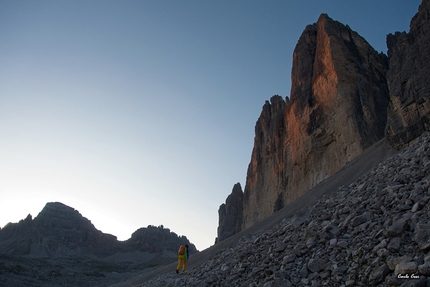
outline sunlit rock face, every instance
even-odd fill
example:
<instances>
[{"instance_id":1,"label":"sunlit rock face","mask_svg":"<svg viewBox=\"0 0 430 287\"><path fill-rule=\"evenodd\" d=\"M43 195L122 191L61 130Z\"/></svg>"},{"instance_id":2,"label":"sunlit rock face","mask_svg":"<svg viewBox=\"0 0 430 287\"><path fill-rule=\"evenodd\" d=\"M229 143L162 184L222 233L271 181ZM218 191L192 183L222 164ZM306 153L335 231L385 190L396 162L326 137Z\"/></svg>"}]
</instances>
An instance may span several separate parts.
<instances>
[{"instance_id":1,"label":"sunlit rock face","mask_svg":"<svg viewBox=\"0 0 430 287\"><path fill-rule=\"evenodd\" d=\"M417 13L411 21L409 33L398 33L387 35L388 56L390 61L390 67L387 74L387 79L390 92L390 100L388 112L388 120L386 130L386 138L388 143L392 146L398 148L403 147L419 135L426 130L430 130L430 80L428 71L430 70L430 55L429 51L430 41L430 24L429 20L430 16L430 1L427 0L422 2Z\"/></svg>"},{"instance_id":2,"label":"sunlit rock face","mask_svg":"<svg viewBox=\"0 0 430 287\"><path fill-rule=\"evenodd\" d=\"M270 215L284 205L293 201L318 183L334 173L368 147L383 137L386 120L386 112L389 96L385 78L388 67L387 56L378 53L360 36L349 28L323 14L316 24L306 27L296 46L293 57L291 98L285 101L280 97L272 97L271 101L266 103L256 126L256 132L251 162L249 166L244 194L243 221L242 229L248 228L257 221Z\"/></svg>"},{"instance_id":3,"label":"sunlit rock face","mask_svg":"<svg viewBox=\"0 0 430 287\"><path fill-rule=\"evenodd\" d=\"M287 204L294 201L315 185L334 173L368 147L384 136L389 95L386 80L388 61L386 55L377 53L363 38L346 26L322 14L317 23L307 26L301 36L294 51L293 60L291 96L285 99L279 96L274 96L264 104L261 114L255 126L254 146L248 170L243 199L242 230L251 226L256 222L267 217Z\"/></svg>"}]
</instances>

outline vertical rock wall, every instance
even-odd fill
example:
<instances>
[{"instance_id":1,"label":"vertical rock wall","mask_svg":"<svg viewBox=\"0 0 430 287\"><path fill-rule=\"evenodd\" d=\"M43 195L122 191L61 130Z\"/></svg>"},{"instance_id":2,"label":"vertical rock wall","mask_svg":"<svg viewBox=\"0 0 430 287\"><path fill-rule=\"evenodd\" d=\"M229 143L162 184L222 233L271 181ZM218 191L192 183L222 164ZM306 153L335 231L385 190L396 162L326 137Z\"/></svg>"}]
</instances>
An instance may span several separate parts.
<instances>
[{"instance_id":1,"label":"vertical rock wall","mask_svg":"<svg viewBox=\"0 0 430 287\"><path fill-rule=\"evenodd\" d=\"M430 0L424 0L419 8L419 12L412 19L409 33L398 33L387 35L388 54L390 62L390 67L387 74L387 79L390 92L390 100L388 112L388 120L386 128L386 139L389 144L394 147L399 148L403 147L426 130L430 130L430 80L428 72L430 69L430 52L429 48L430 44Z\"/></svg>"},{"instance_id":2,"label":"vertical rock wall","mask_svg":"<svg viewBox=\"0 0 430 287\"><path fill-rule=\"evenodd\" d=\"M237 216L242 221L241 230L245 229L296 199L318 183L330 176L371 145L383 137L391 147L402 148L426 131L430 130L430 30L430 0L423 0L416 15L412 19L409 32L391 34L387 36L388 57L378 53L361 37L347 26L333 20L323 13L316 23L306 27L297 44L293 54L292 83L290 98L284 99L276 95L265 103L255 128L254 146L247 174L245 189L243 195L243 213ZM230 219L220 222L220 229L228 229L227 222L233 222L237 227L237 221ZM229 210L229 202L221 208Z\"/></svg>"},{"instance_id":3,"label":"vertical rock wall","mask_svg":"<svg viewBox=\"0 0 430 287\"><path fill-rule=\"evenodd\" d=\"M368 147L383 137L389 96L386 81L388 61L386 56L378 53L360 36L348 27L322 14L317 23L307 26L301 36L294 51L293 59L291 97L284 99L279 96L274 96L265 103L255 128L254 146L248 170L242 205L243 211L239 216L242 223L240 230L246 229L296 199L318 183L334 173ZM230 208L228 199L226 203L219 208L220 224L218 228L219 242L237 228L237 221L225 216ZM235 198L239 196L231 194Z\"/></svg>"},{"instance_id":4,"label":"vertical rock wall","mask_svg":"<svg viewBox=\"0 0 430 287\"><path fill-rule=\"evenodd\" d=\"M349 28L323 14L316 24L306 27L296 46L293 57L291 98L284 100L278 96L274 96L264 106L255 128L256 132L251 161L248 170L243 202L243 220L242 229L248 228L256 222L270 215L285 204L292 202L318 183L334 173L368 147L383 137L386 120L386 111L389 97L386 76L388 65L386 56L378 53L361 37Z\"/></svg>"}]
</instances>

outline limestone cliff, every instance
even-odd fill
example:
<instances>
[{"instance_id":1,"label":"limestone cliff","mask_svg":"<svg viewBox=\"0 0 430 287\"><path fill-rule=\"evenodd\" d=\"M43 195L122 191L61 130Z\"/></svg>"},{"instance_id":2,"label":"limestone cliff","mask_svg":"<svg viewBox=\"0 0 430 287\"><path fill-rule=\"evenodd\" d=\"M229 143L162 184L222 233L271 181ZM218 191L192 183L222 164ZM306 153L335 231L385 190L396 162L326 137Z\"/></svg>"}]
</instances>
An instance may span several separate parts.
<instances>
[{"instance_id":1,"label":"limestone cliff","mask_svg":"<svg viewBox=\"0 0 430 287\"><path fill-rule=\"evenodd\" d=\"M418 13L411 20L409 33L397 33L388 35L387 39L388 53L390 63L390 67L387 74L387 79L390 92L390 100L388 112L388 120L386 130L386 137L387 141L391 146L399 148L404 146L419 135L426 130L430 130L430 80L429 76L430 66L430 55L429 51L430 41L430 1L426 0L420 5Z\"/></svg>"},{"instance_id":2,"label":"limestone cliff","mask_svg":"<svg viewBox=\"0 0 430 287\"><path fill-rule=\"evenodd\" d=\"M322 14L317 23L306 27L297 44L293 56L291 99L275 96L265 103L261 114L256 124L254 144L243 196L242 231L296 199L318 183L334 173L372 144L385 136L386 141L391 147L402 148L426 131L430 130L430 81L428 76L430 72L430 0L423 0L416 14L411 21L409 32L391 34L387 36L388 57L378 53L361 37L354 31ZM228 221L220 221L219 232L231 228L226 225ZM227 202L224 209L230 208Z\"/></svg>"},{"instance_id":3,"label":"limestone cliff","mask_svg":"<svg viewBox=\"0 0 430 287\"><path fill-rule=\"evenodd\" d=\"M386 118L386 110L388 103L388 90L385 79L388 64L386 56L378 53L361 37L349 28L323 14L316 24L306 27L296 46L293 57L291 97L285 100L278 96L272 97L271 101L266 103L256 125L256 132L251 160L248 170L244 194L243 217L242 228L247 228L257 221L270 215L285 204L293 201L318 183L334 173L368 147L383 137Z\"/></svg>"},{"instance_id":4,"label":"limestone cliff","mask_svg":"<svg viewBox=\"0 0 430 287\"><path fill-rule=\"evenodd\" d=\"M306 27L297 44L293 54L292 83L290 99L274 96L265 103L255 128L254 146L248 170L243 198L242 231L296 199L318 183L333 174L372 144L381 139L384 135L389 95L386 80L388 65L387 57L383 54L379 54L360 36L348 27L322 14L316 23ZM220 223L219 230L230 228Z\"/></svg>"}]
</instances>

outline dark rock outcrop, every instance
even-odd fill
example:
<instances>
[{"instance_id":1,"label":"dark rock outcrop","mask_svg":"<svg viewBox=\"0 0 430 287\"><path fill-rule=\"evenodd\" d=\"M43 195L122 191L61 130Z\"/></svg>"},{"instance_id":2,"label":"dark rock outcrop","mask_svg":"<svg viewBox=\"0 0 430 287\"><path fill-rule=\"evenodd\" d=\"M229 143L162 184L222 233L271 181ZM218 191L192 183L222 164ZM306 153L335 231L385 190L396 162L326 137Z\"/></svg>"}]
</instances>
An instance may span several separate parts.
<instances>
[{"instance_id":1,"label":"dark rock outcrop","mask_svg":"<svg viewBox=\"0 0 430 287\"><path fill-rule=\"evenodd\" d=\"M240 183L234 185L231 195L227 196L226 203L221 205L218 211L219 217L219 224L217 232L217 238L216 242L221 241L241 231L243 208L243 192Z\"/></svg>"},{"instance_id":2,"label":"dark rock outcrop","mask_svg":"<svg viewBox=\"0 0 430 287\"><path fill-rule=\"evenodd\" d=\"M196 253L197 250L194 244L190 243L186 236L178 236L167 228L165 228L162 226L157 227L153 226L149 226L146 228L141 228L135 231L132 235L130 239L125 242L126 246L125 250L132 251L137 250L150 252L152 253L157 252L170 251L174 256L176 258L179 245L189 245L189 250L191 254Z\"/></svg>"},{"instance_id":3,"label":"dark rock outcrop","mask_svg":"<svg viewBox=\"0 0 430 287\"><path fill-rule=\"evenodd\" d=\"M387 75L387 79L390 92L390 101L388 111L388 120L386 128L386 140L393 147L400 148L406 145L424 131L430 130L430 80L429 76L430 66L430 54L429 50L430 42L430 1L426 0L419 6L419 11L411 20L409 33L398 33L387 35L388 54L390 66Z\"/></svg>"}]
</instances>

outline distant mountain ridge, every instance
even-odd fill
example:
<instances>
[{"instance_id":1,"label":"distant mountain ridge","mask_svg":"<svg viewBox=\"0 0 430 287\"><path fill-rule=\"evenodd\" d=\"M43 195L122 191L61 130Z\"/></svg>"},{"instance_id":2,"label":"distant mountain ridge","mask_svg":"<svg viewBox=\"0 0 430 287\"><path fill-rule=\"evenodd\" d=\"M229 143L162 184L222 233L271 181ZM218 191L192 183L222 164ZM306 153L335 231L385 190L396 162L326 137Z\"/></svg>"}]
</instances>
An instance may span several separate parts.
<instances>
[{"instance_id":1,"label":"distant mountain ridge","mask_svg":"<svg viewBox=\"0 0 430 287\"><path fill-rule=\"evenodd\" d=\"M102 280L104 286L109 282L113 283L127 279L131 272L135 272L176 261L178 247L183 244L189 244L190 255L199 251L185 236L179 236L163 226L150 226L136 230L128 240L119 242L115 236L101 232L86 218L73 208L58 202L49 202L33 220L31 215L17 223L10 223L0 230L0 286L5 275L10 284L26 285L33 286L43 284L43 286L58 286L58 284L78 284L76 286L98 286ZM86 283L76 283L81 281Z\"/></svg>"},{"instance_id":2,"label":"distant mountain ridge","mask_svg":"<svg viewBox=\"0 0 430 287\"><path fill-rule=\"evenodd\" d=\"M367 41L347 26L333 20L325 14L321 14L317 22L305 28L294 50L291 78L292 84L290 97L284 98L276 95L265 103L255 127L254 145L243 192L240 184L236 184L224 204L219 207L219 221L217 243L269 216L286 205L293 202L317 184L332 175L373 144L384 138L390 147L402 148L425 131L430 130L430 81L428 75L430 71L429 34L429 1L425 0L419 7L419 11L412 19L409 33L398 33L387 35L388 56L376 52Z\"/></svg>"},{"instance_id":3,"label":"distant mountain ridge","mask_svg":"<svg viewBox=\"0 0 430 287\"><path fill-rule=\"evenodd\" d=\"M145 228L141 228L132 234L131 238L125 241L118 241L115 236L103 233L95 228L91 221L81 215L77 210L58 202L51 202L46 205L36 218L32 219L31 215L17 223L10 223L0 230L0 254L27 256L45 258L68 256L90 256L100 258L111 256L119 252L132 252L136 251L153 253L168 252L173 253L174 257L179 245L188 243L191 253L197 252L196 247L184 236L180 237L164 227L149 226Z\"/></svg>"}]
</instances>

